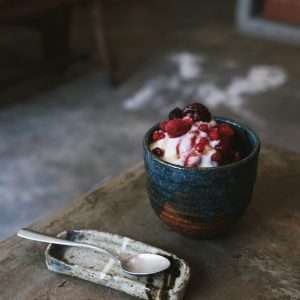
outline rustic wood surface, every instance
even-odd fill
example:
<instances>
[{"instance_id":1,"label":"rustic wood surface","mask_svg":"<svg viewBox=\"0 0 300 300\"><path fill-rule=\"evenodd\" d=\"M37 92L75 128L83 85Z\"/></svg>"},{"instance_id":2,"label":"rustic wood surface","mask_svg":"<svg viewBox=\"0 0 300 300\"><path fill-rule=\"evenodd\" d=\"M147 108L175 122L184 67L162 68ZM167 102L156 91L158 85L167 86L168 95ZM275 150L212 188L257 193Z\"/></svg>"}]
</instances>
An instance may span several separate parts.
<instances>
[{"instance_id":1,"label":"rustic wood surface","mask_svg":"<svg viewBox=\"0 0 300 300\"><path fill-rule=\"evenodd\" d=\"M94 229L126 235L172 252L186 259L192 268L192 277L185 299L300 299L300 203L299 199L300 167L300 155L271 148L267 148L262 151L258 178L253 200L245 216L236 229L230 236L218 240L200 241L185 238L170 231L162 225L152 211L146 197L144 171L141 165L74 201L70 206L51 217L32 226L33 229L51 234L55 234L66 229ZM44 245L20 239L15 236L0 243L0 300L52 300L61 299L65 300L132 299L129 296L88 282L49 272L44 265Z\"/></svg>"}]
</instances>

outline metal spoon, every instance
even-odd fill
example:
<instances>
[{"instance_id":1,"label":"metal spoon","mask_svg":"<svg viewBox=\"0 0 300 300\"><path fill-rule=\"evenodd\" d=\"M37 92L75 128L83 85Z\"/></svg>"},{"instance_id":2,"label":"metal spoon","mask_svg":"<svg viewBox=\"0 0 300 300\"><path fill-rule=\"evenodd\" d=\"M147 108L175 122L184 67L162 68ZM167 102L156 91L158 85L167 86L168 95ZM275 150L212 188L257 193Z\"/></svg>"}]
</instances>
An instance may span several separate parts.
<instances>
[{"instance_id":1,"label":"metal spoon","mask_svg":"<svg viewBox=\"0 0 300 300\"><path fill-rule=\"evenodd\" d=\"M114 259L119 265L123 271L129 274L138 276L145 275L149 275L161 272L165 270L170 267L170 261L166 257L156 254L147 253L143 253L131 256L125 259L115 256L106 250L89 244L75 242L58 238L55 238L26 229L20 229L17 234L20 237L31 240L36 241L55 244L68 246L88 248L107 255Z\"/></svg>"}]
</instances>

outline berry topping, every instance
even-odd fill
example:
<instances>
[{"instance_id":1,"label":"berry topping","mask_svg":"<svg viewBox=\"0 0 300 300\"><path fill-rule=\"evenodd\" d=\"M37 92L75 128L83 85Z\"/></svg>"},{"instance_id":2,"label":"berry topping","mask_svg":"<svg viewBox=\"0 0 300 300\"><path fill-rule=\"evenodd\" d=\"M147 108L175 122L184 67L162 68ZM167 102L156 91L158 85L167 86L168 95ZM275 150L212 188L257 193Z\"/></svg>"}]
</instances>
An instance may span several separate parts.
<instances>
[{"instance_id":1,"label":"berry topping","mask_svg":"<svg viewBox=\"0 0 300 300\"><path fill-rule=\"evenodd\" d=\"M199 151L197 152L202 153L205 147L205 144L203 144L199 142L195 147L196 151Z\"/></svg>"},{"instance_id":2,"label":"berry topping","mask_svg":"<svg viewBox=\"0 0 300 300\"><path fill-rule=\"evenodd\" d=\"M205 147L208 143L208 140L205 138L201 138L199 142L198 141L198 145L197 143L195 147L196 151L198 151L200 153L202 153L204 151Z\"/></svg>"},{"instance_id":3,"label":"berry topping","mask_svg":"<svg viewBox=\"0 0 300 300\"><path fill-rule=\"evenodd\" d=\"M231 152L231 146L232 148L231 141L231 140L227 138L222 138L218 144L219 145L216 145L215 149L221 151L223 153L227 153Z\"/></svg>"},{"instance_id":4,"label":"berry topping","mask_svg":"<svg viewBox=\"0 0 300 300\"><path fill-rule=\"evenodd\" d=\"M164 138L165 137L165 133L161 130L155 130L152 135L152 141L154 142Z\"/></svg>"},{"instance_id":5,"label":"berry topping","mask_svg":"<svg viewBox=\"0 0 300 300\"><path fill-rule=\"evenodd\" d=\"M208 144L208 142L207 138L201 138L199 142L200 144L204 145L204 146Z\"/></svg>"},{"instance_id":6,"label":"berry topping","mask_svg":"<svg viewBox=\"0 0 300 300\"><path fill-rule=\"evenodd\" d=\"M221 136L225 136L232 137L234 135L234 131L229 125L225 123L221 123L220 125L219 123L219 132Z\"/></svg>"},{"instance_id":7,"label":"berry topping","mask_svg":"<svg viewBox=\"0 0 300 300\"><path fill-rule=\"evenodd\" d=\"M164 150L160 148L157 147L153 149L152 152L153 154L159 157L162 157L164 154Z\"/></svg>"},{"instance_id":8,"label":"berry topping","mask_svg":"<svg viewBox=\"0 0 300 300\"><path fill-rule=\"evenodd\" d=\"M208 134L211 140L218 140L219 138L219 131L217 127L212 127L214 128L211 128Z\"/></svg>"},{"instance_id":9,"label":"berry topping","mask_svg":"<svg viewBox=\"0 0 300 300\"><path fill-rule=\"evenodd\" d=\"M169 114L169 120L177 119L181 119L183 117L183 113L181 109L177 107L176 108L172 110Z\"/></svg>"},{"instance_id":10,"label":"berry topping","mask_svg":"<svg viewBox=\"0 0 300 300\"><path fill-rule=\"evenodd\" d=\"M201 156L200 156L196 153L195 152L191 152L185 159L184 163L182 164L186 167L194 167L200 164L198 163L201 163Z\"/></svg>"},{"instance_id":11,"label":"berry topping","mask_svg":"<svg viewBox=\"0 0 300 300\"><path fill-rule=\"evenodd\" d=\"M169 112L168 119L160 122L159 127L153 131L151 143L150 147L154 155L165 161L187 167L213 167L230 163L241 160L244 156L241 141L238 140L239 136L236 134L235 127L228 122L218 122L212 118L211 114L205 106L199 103L193 103L183 108L176 107Z\"/></svg>"},{"instance_id":12,"label":"berry topping","mask_svg":"<svg viewBox=\"0 0 300 300\"><path fill-rule=\"evenodd\" d=\"M189 117L184 117L182 120L186 123L192 126L193 124L193 119Z\"/></svg>"},{"instance_id":13,"label":"berry topping","mask_svg":"<svg viewBox=\"0 0 300 300\"><path fill-rule=\"evenodd\" d=\"M166 124L169 122L167 121L164 121L160 122L160 129L164 131L166 131L165 126L166 128Z\"/></svg>"},{"instance_id":14,"label":"berry topping","mask_svg":"<svg viewBox=\"0 0 300 300\"><path fill-rule=\"evenodd\" d=\"M211 119L211 115L208 109L203 105L199 103L193 103L191 104L186 106L183 110L183 116L187 116L193 119L193 121L200 121L209 122Z\"/></svg>"},{"instance_id":15,"label":"berry topping","mask_svg":"<svg viewBox=\"0 0 300 300\"><path fill-rule=\"evenodd\" d=\"M208 132L209 129L208 124L203 124L205 123L201 124L200 124L199 128L201 131Z\"/></svg>"},{"instance_id":16,"label":"berry topping","mask_svg":"<svg viewBox=\"0 0 300 300\"><path fill-rule=\"evenodd\" d=\"M180 119L175 119L167 122L167 123L165 126L165 130L169 135L171 138L178 137L188 132L191 127L192 126L185 121L186 120Z\"/></svg>"},{"instance_id":17,"label":"berry topping","mask_svg":"<svg viewBox=\"0 0 300 300\"><path fill-rule=\"evenodd\" d=\"M221 163L222 159L222 155L220 151L217 150L211 157L212 161L217 161L215 162Z\"/></svg>"}]
</instances>

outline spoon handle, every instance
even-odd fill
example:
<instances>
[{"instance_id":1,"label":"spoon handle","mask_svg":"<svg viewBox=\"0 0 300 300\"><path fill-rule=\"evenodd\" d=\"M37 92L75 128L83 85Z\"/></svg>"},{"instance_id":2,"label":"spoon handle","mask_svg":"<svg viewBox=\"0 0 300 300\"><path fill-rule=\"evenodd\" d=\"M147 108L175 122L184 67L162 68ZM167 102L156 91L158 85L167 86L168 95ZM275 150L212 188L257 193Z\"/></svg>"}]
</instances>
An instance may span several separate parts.
<instances>
[{"instance_id":1,"label":"spoon handle","mask_svg":"<svg viewBox=\"0 0 300 300\"><path fill-rule=\"evenodd\" d=\"M56 238L46 235L42 234L26 229L20 229L17 233L18 236L26 239L47 243L62 245L69 246L87 248L92 249L98 252L103 253L110 256L112 258L119 263L119 259L112 254L106 250L89 244L75 242L58 238Z\"/></svg>"}]
</instances>

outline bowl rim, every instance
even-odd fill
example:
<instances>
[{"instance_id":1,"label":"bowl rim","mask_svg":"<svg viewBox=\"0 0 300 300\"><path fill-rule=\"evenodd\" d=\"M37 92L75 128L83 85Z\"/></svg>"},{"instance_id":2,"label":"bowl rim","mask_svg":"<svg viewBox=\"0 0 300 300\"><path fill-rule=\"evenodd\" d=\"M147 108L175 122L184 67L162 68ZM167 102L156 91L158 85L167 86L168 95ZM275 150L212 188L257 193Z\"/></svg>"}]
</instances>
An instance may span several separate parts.
<instances>
[{"instance_id":1,"label":"bowl rim","mask_svg":"<svg viewBox=\"0 0 300 300\"><path fill-rule=\"evenodd\" d=\"M148 130L145 134L143 140L143 146L144 150L152 156L152 159L163 165L179 170L183 170L187 172L211 171L229 169L243 165L259 152L261 144L260 138L254 130L247 125L233 119L225 117L220 116L216 116L213 118L215 121L219 121L227 123L235 127L238 127L244 130L251 135L255 143L253 148L249 154L241 160L224 165L220 166L212 167L199 167L201 168L189 167L189 168L164 161L159 158L152 153L149 148L149 143L148 143L150 135L155 129L159 128L159 123L157 123Z\"/></svg>"}]
</instances>

